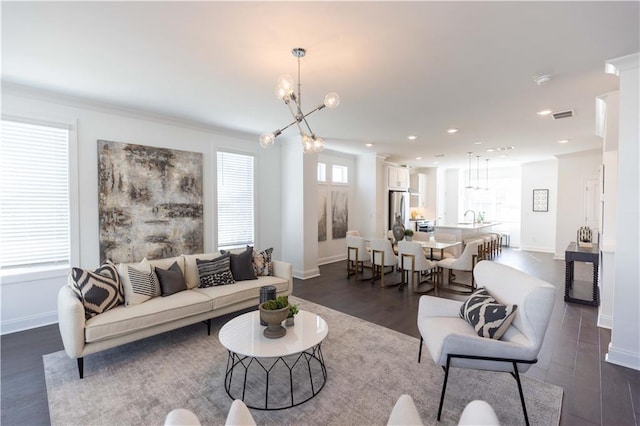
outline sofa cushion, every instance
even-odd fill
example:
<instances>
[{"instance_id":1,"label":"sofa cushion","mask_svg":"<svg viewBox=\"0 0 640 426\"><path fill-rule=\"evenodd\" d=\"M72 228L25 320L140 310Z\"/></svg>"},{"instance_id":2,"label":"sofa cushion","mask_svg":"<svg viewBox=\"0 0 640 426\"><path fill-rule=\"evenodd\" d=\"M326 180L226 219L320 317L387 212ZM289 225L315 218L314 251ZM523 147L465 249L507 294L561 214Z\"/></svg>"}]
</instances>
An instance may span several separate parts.
<instances>
[{"instance_id":1,"label":"sofa cushion","mask_svg":"<svg viewBox=\"0 0 640 426\"><path fill-rule=\"evenodd\" d=\"M93 271L79 268L72 268L70 275L70 284L74 292L82 302L85 312L85 318L88 319L96 315L107 311L123 303L124 301L124 296L116 265L108 261Z\"/></svg>"},{"instance_id":2,"label":"sofa cushion","mask_svg":"<svg viewBox=\"0 0 640 426\"><path fill-rule=\"evenodd\" d=\"M226 253L212 260L202 260L197 258L196 262L200 279L200 283L199 288L204 288L214 286L233 284L235 283L230 267L230 253Z\"/></svg>"},{"instance_id":3,"label":"sofa cushion","mask_svg":"<svg viewBox=\"0 0 640 426\"><path fill-rule=\"evenodd\" d=\"M487 337L499 340L511 324L515 316L517 305L504 305L499 303L489 294L485 287L475 290L464 303L460 306L460 317L466 320L475 330L480 337Z\"/></svg>"},{"instance_id":4,"label":"sofa cushion","mask_svg":"<svg viewBox=\"0 0 640 426\"><path fill-rule=\"evenodd\" d=\"M94 342L129 334L134 332L191 316L207 312L212 309L212 299L194 290L180 292L167 297L156 297L142 304L128 307L120 306L96 316L86 322L85 331L85 341Z\"/></svg>"},{"instance_id":5,"label":"sofa cushion","mask_svg":"<svg viewBox=\"0 0 640 426\"><path fill-rule=\"evenodd\" d=\"M273 248L269 248L259 252L255 250L253 252L253 264L256 276L273 276L272 257Z\"/></svg>"},{"instance_id":6,"label":"sofa cushion","mask_svg":"<svg viewBox=\"0 0 640 426\"><path fill-rule=\"evenodd\" d=\"M233 277L235 281L252 280L257 278L255 272L253 265L253 247L247 246L245 250L239 253L230 252L230 266ZM221 250L221 254L229 253L224 250Z\"/></svg>"},{"instance_id":7,"label":"sofa cushion","mask_svg":"<svg viewBox=\"0 0 640 426\"><path fill-rule=\"evenodd\" d=\"M198 288L200 282L196 259L205 260L211 260L221 255L218 253L205 253L201 254L197 254L181 255L184 260L184 276L188 289Z\"/></svg>"},{"instance_id":8,"label":"sofa cushion","mask_svg":"<svg viewBox=\"0 0 640 426\"><path fill-rule=\"evenodd\" d=\"M161 294L163 297L182 291L187 290L182 271L177 262L174 262L169 269L163 269L156 266L154 269L161 287Z\"/></svg>"},{"instance_id":9,"label":"sofa cushion","mask_svg":"<svg viewBox=\"0 0 640 426\"><path fill-rule=\"evenodd\" d=\"M149 261L145 258L139 263L122 263L118 265L118 270L124 292L125 306L131 306L143 303L153 297L160 295L160 287L156 277L151 268ZM143 274L143 276L135 272L137 271ZM132 282L132 277L134 277L134 282Z\"/></svg>"},{"instance_id":10,"label":"sofa cushion","mask_svg":"<svg viewBox=\"0 0 640 426\"><path fill-rule=\"evenodd\" d=\"M262 286L271 285L275 287L277 292L286 292L289 288L289 282L285 279L277 277L270 277L264 276L254 280L241 281L229 286L219 286L204 288L199 288L195 289L213 300L213 309L218 309L255 298L257 306L259 299L259 291Z\"/></svg>"}]
</instances>

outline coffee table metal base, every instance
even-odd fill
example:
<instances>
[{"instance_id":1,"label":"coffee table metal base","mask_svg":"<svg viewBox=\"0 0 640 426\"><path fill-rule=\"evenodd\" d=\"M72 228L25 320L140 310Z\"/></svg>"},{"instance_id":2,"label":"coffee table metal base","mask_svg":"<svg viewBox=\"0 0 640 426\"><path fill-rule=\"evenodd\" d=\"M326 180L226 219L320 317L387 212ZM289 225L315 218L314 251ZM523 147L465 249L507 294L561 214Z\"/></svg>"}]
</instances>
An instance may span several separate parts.
<instances>
[{"instance_id":1,"label":"coffee table metal base","mask_svg":"<svg viewBox=\"0 0 640 426\"><path fill-rule=\"evenodd\" d=\"M308 350L289 356L273 358L259 358L240 355L229 350L225 378L225 390L232 399L242 399L249 408L261 410L279 410L294 407L308 401L319 393L326 383L327 373L321 349L321 342ZM274 387L269 385L273 374L285 374L288 370L288 388L289 398L280 406L269 400L270 392ZM248 385L247 379L251 374L257 380L259 375L264 375L264 383L259 383L264 386L264 405L258 405L253 402L258 399L253 397L251 401L245 400ZM300 381L307 380L299 370L304 370L308 374L309 388L296 399L296 390L300 392ZM241 377L234 382L234 374ZM250 389L251 393L258 390ZM302 378L297 376L302 374ZM237 383L241 379L241 384Z\"/></svg>"}]
</instances>

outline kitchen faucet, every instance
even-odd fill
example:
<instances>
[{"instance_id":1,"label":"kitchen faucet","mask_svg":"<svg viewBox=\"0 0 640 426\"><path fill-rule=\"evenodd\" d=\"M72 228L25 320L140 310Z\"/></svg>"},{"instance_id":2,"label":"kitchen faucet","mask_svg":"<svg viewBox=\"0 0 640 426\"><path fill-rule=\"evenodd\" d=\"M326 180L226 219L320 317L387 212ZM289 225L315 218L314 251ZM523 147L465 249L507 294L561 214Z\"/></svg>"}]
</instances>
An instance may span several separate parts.
<instances>
[{"instance_id":1,"label":"kitchen faucet","mask_svg":"<svg viewBox=\"0 0 640 426\"><path fill-rule=\"evenodd\" d=\"M473 219L472 224L475 224L476 222L476 213L472 210L470 209L464 212L463 218L466 219L466 217L467 213L471 212L473 215Z\"/></svg>"}]
</instances>

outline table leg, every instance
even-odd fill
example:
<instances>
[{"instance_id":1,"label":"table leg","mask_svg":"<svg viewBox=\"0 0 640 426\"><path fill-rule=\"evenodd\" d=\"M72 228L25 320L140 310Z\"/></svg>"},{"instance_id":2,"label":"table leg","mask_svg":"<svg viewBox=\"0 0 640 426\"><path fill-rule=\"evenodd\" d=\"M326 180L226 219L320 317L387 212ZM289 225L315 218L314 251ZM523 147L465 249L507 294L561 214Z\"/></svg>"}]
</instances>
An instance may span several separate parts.
<instances>
[{"instance_id":1,"label":"table leg","mask_svg":"<svg viewBox=\"0 0 640 426\"><path fill-rule=\"evenodd\" d=\"M572 263L571 261L566 261L565 264L565 294L564 299L565 301L569 301L570 297L570 291L572 279L571 275Z\"/></svg>"},{"instance_id":2,"label":"table leg","mask_svg":"<svg viewBox=\"0 0 640 426\"><path fill-rule=\"evenodd\" d=\"M599 304L598 280L598 265L594 263L593 266L593 290L592 299L595 303Z\"/></svg>"}]
</instances>

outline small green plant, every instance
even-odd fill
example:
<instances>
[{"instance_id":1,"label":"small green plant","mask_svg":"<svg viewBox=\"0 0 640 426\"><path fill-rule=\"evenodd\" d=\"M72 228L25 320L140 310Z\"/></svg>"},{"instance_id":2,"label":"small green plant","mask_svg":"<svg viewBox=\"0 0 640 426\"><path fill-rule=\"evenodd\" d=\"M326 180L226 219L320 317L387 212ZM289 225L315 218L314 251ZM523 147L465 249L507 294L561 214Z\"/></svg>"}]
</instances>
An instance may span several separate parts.
<instances>
[{"instance_id":1,"label":"small green plant","mask_svg":"<svg viewBox=\"0 0 640 426\"><path fill-rule=\"evenodd\" d=\"M298 314L299 311L297 305L293 304L290 305L290 306L288 318L293 318L294 316L294 315Z\"/></svg>"},{"instance_id":2,"label":"small green plant","mask_svg":"<svg viewBox=\"0 0 640 426\"><path fill-rule=\"evenodd\" d=\"M405 236L413 237L412 236L414 235L414 231L410 229L406 229L404 232Z\"/></svg>"},{"instance_id":3,"label":"small green plant","mask_svg":"<svg viewBox=\"0 0 640 426\"><path fill-rule=\"evenodd\" d=\"M284 308L288 306L289 305L288 298L287 296L280 296L275 299L267 300L269 301L264 302L263 307L263 309L268 310L275 310Z\"/></svg>"}]
</instances>

